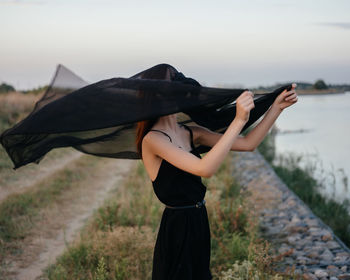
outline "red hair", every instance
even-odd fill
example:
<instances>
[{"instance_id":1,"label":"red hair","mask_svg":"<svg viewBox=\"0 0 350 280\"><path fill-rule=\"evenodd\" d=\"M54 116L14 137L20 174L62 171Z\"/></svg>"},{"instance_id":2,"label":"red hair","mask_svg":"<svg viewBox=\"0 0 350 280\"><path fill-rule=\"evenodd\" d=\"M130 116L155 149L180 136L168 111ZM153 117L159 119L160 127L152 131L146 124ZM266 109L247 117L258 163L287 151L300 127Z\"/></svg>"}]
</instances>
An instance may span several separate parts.
<instances>
[{"instance_id":1,"label":"red hair","mask_svg":"<svg viewBox=\"0 0 350 280\"><path fill-rule=\"evenodd\" d=\"M142 141L144 137L150 130L157 121L158 121L159 117L158 118L150 119L137 122L136 133L136 145L137 151L139 154L142 159ZM167 71L170 65L166 64L159 64L143 72L143 73L141 77L143 79L158 79L165 80L166 78ZM140 91L138 95L145 96L147 101L147 92Z\"/></svg>"}]
</instances>

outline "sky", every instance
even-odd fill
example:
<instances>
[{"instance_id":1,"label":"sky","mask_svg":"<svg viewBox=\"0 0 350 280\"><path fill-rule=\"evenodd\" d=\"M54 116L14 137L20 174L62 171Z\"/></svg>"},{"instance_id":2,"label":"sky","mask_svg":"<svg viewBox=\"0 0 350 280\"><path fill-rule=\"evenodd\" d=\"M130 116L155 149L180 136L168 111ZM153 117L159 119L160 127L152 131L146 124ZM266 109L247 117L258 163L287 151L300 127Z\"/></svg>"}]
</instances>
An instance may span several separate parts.
<instances>
[{"instance_id":1,"label":"sky","mask_svg":"<svg viewBox=\"0 0 350 280\"><path fill-rule=\"evenodd\" d=\"M239 1L235 0L199 1L184 0L162 1L76 0L0 0L0 82L12 84L17 89L28 89L49 84L58 63L62 64L90 83L114 77L128 77L159 63L167 63L173 65L180 72L199 81L202 85L230 87L238 86L251 87L294 81L313 82L320 78L332 84L350 83L350 0L259 0Z\"/></svg>"}]
</instances>

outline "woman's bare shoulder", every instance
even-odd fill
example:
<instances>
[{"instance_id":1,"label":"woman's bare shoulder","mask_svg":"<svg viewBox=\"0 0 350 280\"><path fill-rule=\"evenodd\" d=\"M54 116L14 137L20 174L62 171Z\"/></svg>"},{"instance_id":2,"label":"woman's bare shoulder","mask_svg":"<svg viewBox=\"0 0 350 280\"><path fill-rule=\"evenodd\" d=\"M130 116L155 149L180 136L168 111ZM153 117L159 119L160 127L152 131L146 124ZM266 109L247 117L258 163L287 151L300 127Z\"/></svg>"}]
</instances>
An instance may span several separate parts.
<instances>
[{"instance_id":1,"label":"woman's bare shoulder","mask_svg":"<svg viewBox=\"0 0 350 280\"><path fill-rule=\"evenodd\" d=\"M142 149L147 149L147 150L153 146L153 147L164 142L165 141L170 142L168 137L165 134L157 132L158 131L148 131L145 135L142 140Z\"/></svg>"}]
</instances>

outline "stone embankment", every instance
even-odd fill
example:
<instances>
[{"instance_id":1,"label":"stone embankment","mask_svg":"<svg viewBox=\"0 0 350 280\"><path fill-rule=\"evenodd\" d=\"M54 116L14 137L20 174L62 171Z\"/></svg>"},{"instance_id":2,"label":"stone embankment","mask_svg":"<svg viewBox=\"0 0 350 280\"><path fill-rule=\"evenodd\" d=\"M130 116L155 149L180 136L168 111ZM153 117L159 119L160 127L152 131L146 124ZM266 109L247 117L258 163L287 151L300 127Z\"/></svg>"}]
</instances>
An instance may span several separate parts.
<instances>
[{"instance_id":1,"label":"stone embankment","mask_svg":"<svg viewBox=\"0 0 350 280\"><path fill-rule=\"evenodd\" d=\"M233 159L234 170L233 174L237 181L247 190L251 192L250 198L254 203L255 211L260 220L263 237L267 239L275 250L277 254L284 254L284 258L279 263L280 271L284 271L294 265L296 274L302 275L302 279L326 279L337 280L350 279L350 250L333 232L330 228L319 219L302 200L281 181L270 165L256 149L254 152L235 152Z\"/></svg>"}]
</instances>

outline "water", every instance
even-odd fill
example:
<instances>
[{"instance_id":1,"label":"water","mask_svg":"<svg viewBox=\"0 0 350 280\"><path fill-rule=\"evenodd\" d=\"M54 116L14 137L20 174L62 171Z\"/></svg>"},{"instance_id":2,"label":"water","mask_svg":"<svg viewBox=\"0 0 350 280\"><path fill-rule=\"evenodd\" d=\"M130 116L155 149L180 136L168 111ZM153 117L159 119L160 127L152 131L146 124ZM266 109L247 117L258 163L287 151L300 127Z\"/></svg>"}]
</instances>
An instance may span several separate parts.
<instances>
[{"instance_id":1,"label":"water","mask_svg":"<svg viewBox=\"0 0 350 280\"><path fill-rule=\"evenodd\" d=\"M343 94L311 95L299 95L297 103L285 109L276 121L277 127L283 131L289 130L293 131L302 129L308 131L304 132L278 133L275 138L276 154L282 154L288 152L294 152L304 155L314 163L318 158L317 172L317 176L326 177L330 180L326 185L325 195L334 197L337 201L341 201L345 198L350 199L350 193L342 179L346 175L350 181L350 91ZM330 172L335 175L336 180L332 182Z\"/></svg>"}]
</instances>

